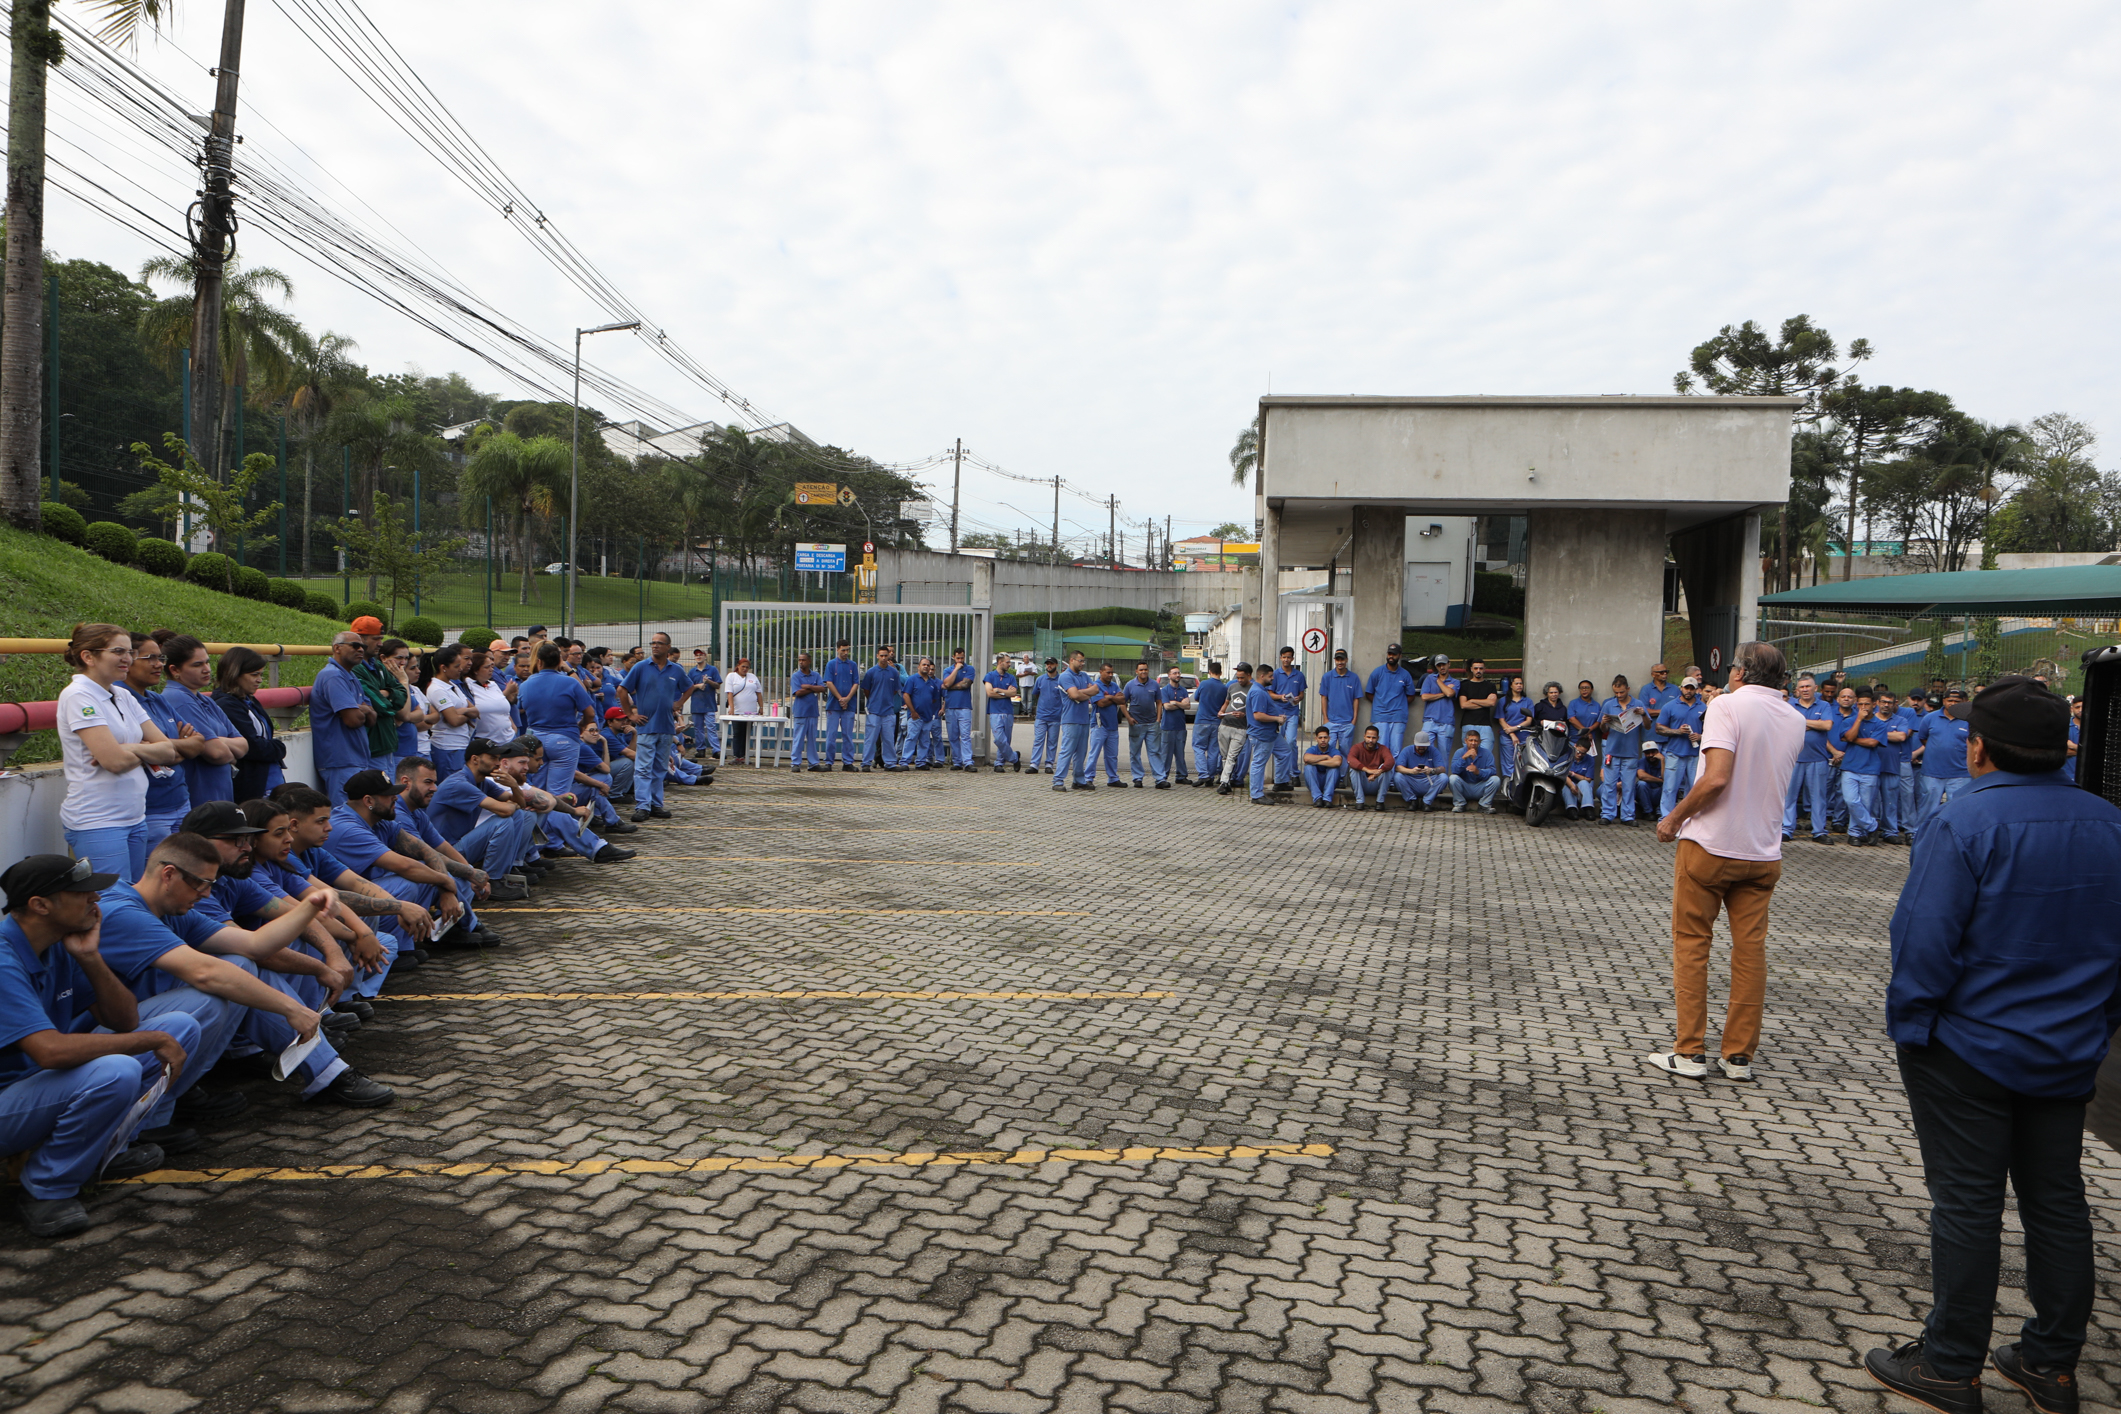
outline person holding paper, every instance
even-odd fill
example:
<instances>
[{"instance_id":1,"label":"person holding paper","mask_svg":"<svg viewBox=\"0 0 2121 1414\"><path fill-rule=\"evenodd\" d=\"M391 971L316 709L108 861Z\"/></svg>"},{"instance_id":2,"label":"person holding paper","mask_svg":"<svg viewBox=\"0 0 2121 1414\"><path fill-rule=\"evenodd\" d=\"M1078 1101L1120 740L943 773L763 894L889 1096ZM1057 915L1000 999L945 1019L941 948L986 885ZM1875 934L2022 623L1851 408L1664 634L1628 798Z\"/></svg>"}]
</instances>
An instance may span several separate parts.
<instances>
[{"instance_id":1,"label":"person holding paper","mask_svg":"<svg viewBox=\"0 0 2121 1414\"><path fill-rule=\"evenodd\" d=\"M1020 774L1023 767L1022 755L1014 749L1012 739L1016 705L1022 690L1012 670L1009 654L996 654L994 669L984 676L980 684L985 698L991 746L990 756L993 772L999 774L1010 765Z\"/></svg>"},{"instance_id":2,"label":"person holding paper","mask_svg":"<svg viewBox=\"0 0 2121 1414\"><path fill-rule=\"evenodd\" d=\"M1600 724L1605 734L1600 791L1601 823L1609 823L1616 819L1630 827L1634 823L1636 802L1634 789L1641 753L1641 745L1646 714L1631 697L1628 679L1623 675L1612 680L1613 695L1600 705Z\"/></svg>"},{"instance_id":3,"label":"person holding paper","mask_svg":"<svg viewBox=\"0 0 2121 1414\"><path fill-rule=\"evenodd\" d=\"M349 991L332 1004L335 1010L352 1013L364 1022L373 1019L374 1009L365 1002L378 994L403 945L380 911L370 909L378 924L372 927L335 892L335 904L317 922L351 962L355 979ZM293 810L279 801L263 798L244 802L239 808L247 821L261 832L250 839L254 877L272 886L277 907L271 913L239 918L248 927L278 913L310 888L335 888L333 883L309 871L296 857L296 817ZM368 904L370 896L362 893L361 900ZM423 911L419 922L429 922ZM341 866L338 874L351 874Z\"/></svg>"},{"instance_id":4,"label":"person holding paper","mask_svg":"<svg viewBox=\"0 0 2121 1414\"><path fill-rule=\"evenodd\" d=\"M973 691L975 675L967 661L965 648L953 649L951 665L942 678L944 697L944 722L947 729L946 752L950 771L968 771L974 770L972 759Z\"/></svg>"},{"instance_id":5,"label":"person holding paper","mask_svg":"<svg viewBox=\"0 0 2121 1414\"><path fill-rule=\"evenodd\" d=\"M8 913L0 922L0 1151L25 1154L19 1212L33 1237L58 1237L82 1230L92 1221L77 1196L80 1188L98 1176L127 1177L162 1167L165 1152L153 1142L128 1143L134 1130L157 1109L175 1105L166 1088L143 1113L139 1105L165 1077L196 1078L202 1027L194 1016L176 1009L144 1027L137 1001L101 957L98 892L119 882L116 874L95 872L90 860L40 854L20 861L0 876Z\"/></svg>"}]
</instances>

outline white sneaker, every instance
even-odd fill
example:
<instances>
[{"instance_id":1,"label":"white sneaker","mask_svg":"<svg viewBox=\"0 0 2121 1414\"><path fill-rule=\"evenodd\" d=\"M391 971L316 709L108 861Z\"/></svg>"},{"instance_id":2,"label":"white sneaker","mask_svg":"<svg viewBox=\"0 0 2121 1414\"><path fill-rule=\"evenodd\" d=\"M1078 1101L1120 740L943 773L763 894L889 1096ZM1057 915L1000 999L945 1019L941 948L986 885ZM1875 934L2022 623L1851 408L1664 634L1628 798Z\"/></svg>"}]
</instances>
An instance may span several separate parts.
<instances>
[{"instance_id":1,"label":"white sneaker","mask_svg":"<svg viewBox=\"0 0 2121 1414\"><path fill-rule=\"evenodd\" d=\"M1644 1058L1651 1067L1669 1074L1686 1078L1701 1079L1708 1075L1709 1069L1705 1055L1687 1056L1674 1053L1661 1053Z\"/></svg>"},{"instance_id":2,"label":"white sneaker","mask_svg":"<svg viewBox=\"0 0 2121 1414\"><path fill-rule=\"evenodd\" d=\"M1719 1057L1717 1064L1725 1078L1735 1081L1748 1082L1752 1080L1752 1069L1749 1056L1741 1054L1729 1057Z\"/></svg>"}]
</instances>

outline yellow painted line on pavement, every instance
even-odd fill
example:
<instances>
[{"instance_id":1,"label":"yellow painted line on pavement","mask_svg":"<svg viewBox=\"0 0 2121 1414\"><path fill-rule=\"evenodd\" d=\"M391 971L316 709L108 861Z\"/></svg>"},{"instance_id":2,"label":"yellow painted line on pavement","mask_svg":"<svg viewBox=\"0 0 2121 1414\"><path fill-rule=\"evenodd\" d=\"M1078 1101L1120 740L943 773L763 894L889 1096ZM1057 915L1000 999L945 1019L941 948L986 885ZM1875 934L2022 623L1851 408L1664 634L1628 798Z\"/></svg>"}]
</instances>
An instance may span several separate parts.
<instances>
[{"instance_id":1,"label":"yellow painted line on pavement","mask_svg":"<svg viewBox=\"0 0 2121 1414\"><path fill-rule=\"evenodd\" d=\"M975 1165L1033 1166L1057 1162L1149 1164L1159 1162L1195 1164L1259 1158L1331 1158L1336 1152L1332 1145L1270 1144L1180 1147L1132 1147L1109 1149L1023 1149L1014 1151L920 1152L899 1154L859 1153L763 1157L734 1156L684 1160L631 1159L527 1160L390 1165L385 1164L156 1171L111 1182L132 1185L315 1181L339 1178L460 1178L519 1175L586 1178L608 1174L696 1174L730 1172L798 1172L847 1168L884 1170Z\"/></svg>"},{"instance_id":2,"label":"yellow painted line on pavement","mask_svg":"<svg viewBox=\"0 0 2121 1414\"><path fill-rule=\"evenodd\" d=\"M528 907L482 908L481 914L622 913L659 913L888 916L893 915L1019 917L1090 916L1090 910L925 909L855 908L830 906L773 908L769 907L742 907L583 905L567 908L550 906Z\"/></svg>"},{"instance_id":3,"label":"yellow painted line on pavement","mask_svg":"<svg viewBox=\"0 0 2121 1414\"><path fill-rule=\"evenodd\" d=\"M691 1000L820 999L962 1000L1067 1000L1170 999L1179 995L1171 991L1120 990L1084 991L1024 990L1004 991L884 990L744 990L740 991L578 992L507 992L381 995L374 1000L414 1002L456 1001Z\"/></svg>"},{"instance_id":4,"label":"yellow painted line on pavement","mask_svg":"<svg viewBox=\"0 0 2121 1414\"><path fill-rule=\"evenodd\" d=\"M1008 867L1039 867L1036 862L1018 861L968 861L925 859L856 859L810 856L713 856L691 855L661 856L644 854L639 856L643 860L660 861L779 862L828 865L905 865L1003 868Z\"/></svg>"},{"instance_id":5,"label":"yellow painted line on pavement","mask_svg":"<svg viewBox=\"0 0 2121 1414\"><path fill-rule=\"evenodd\" d=\"M1001 830L971 829L889 829L837 827L825 824L806 826L708 825L676 825L659 823L649 827L651 832L676 830L699 831L724 831L754 833L804 833L917 835L924 836L947 835L1001 835L1009 832Z\"/></svg>"}]
</instances>

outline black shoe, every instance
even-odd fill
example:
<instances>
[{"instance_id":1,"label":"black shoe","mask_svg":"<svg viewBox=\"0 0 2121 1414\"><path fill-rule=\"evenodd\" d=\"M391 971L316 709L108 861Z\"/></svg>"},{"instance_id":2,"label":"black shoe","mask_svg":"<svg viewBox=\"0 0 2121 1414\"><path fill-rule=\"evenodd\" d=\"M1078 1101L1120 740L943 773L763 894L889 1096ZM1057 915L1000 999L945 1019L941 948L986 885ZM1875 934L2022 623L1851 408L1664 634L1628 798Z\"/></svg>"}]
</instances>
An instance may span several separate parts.
<instances>
[{"instance_id":1,"label":"black shoe","mask_svg":"<svg viewBox=\"0 0 2121 1414\"><path fill-rule=\"evenodd\" d=\"M18 1211L27 1230L33 1236L43 1238L63 1237L91 1227L92 1219L76 1197L52 1199L23 1198L18 1204Z\"/></svg>"},{"instance_id":2,"label":"black shoe","mask_svg":"<svg viewBox=\"0 0 2121 1414\"><path fill-rule=\"evenodd\" d=\"M840 768L843 773L854 773L861 769L852 763L846 763Z\"/></svg>"},{"instance_id":3,"label":"black shoe","mask_svg":"<svg viewBox=\"0 0 2121 1414\"><path fill-rule=\"evenodd\" d=\"M1159 781L1155 783L1155 789L1161 790L1170 788L1170 782L1166 781Z\"/></svg>"},{"instance_id":4,"label":"black shoe","mask_svg":"<svg viewBox=\"0 0 2121 1414\"><path fill-rule=\"evenodd\" d=\"M1024 768L1022 762L1019 758L1014 764L1014 768L1017 773L1022 773Z\"/></svg>"},{"instance_id":5,"label":"black shoe","mask_svg":"<svg viewBox=\"0 0 2121 1414\"><path fill-rule=\"evenodd\" d=\"M493 882L490 888L488 898L490 902L519 902L529 899L528 883L512 884L502 880Z\"/></svg>"},{"instance_id":6,"label":"black shoe","mask_svg":"<svg viewBox=\"0 0 2121 1414\"><path fill-rule=\"evenodd\" d=\"M172 1124L144 1130L137 1137L137 1142L154 1145L166 1155L180 1154L200 1149L205 1142L196 1130Z\"/></svg>"},{"instance_id":7,"label":"black shoe","mask_svg":"<svg viewBox=\"0 0 2121 1414\"><path fill-rule=\"evenodd\" d=\"M361 1020L351 1013L328 1011L321 1016L321 1027L328 1037L337 1038L351 1035L361 1030Z\"/></svg>"},{"instance_id":8,"label":"black shoe","mask_svg":"<svg viewBox=\"0 0 2121 1414\"><path fill-rule=\"evenodd\" d=\"M1873 1349L1864 1356L1864 1367L1880 1385L1908 1399L1944 1414L1982 1414L1983 1398L1978 1375L1952 1379L1939 1376L1924 1363L1925 1344L1919 1338L1896 1349Z\"/></svg>"},{"instance_id":9,"label":"black shoe","mask_svg":"<svg viewBox=\"0 0 2121 1414\"><path fill-rule=\"evenodd\" d=\"M374 1008L367 1000L354 996L345 996L333 1004L332 1009L336 1011L351 1013L364 1022L374 1019Z\"/></svg>"},{"instance_id":10,"label":"black shoe","mask_svg":"<svg viewBox=\"0 0 2121 1414\"><path fill-rule=\"evenodd\" d=\"M1144 781L1137 779L1132 782L1133 788L1144 788Z\"/></svg>"},{"instance_id":11,"label":"black shoe","mask_svg":"<svg viewBox=\"0 0 2121 1414\"><path fill-rule=\"evenodd\" d=\"M410 951L412 966L416 967L429 961L432 953L426 948L417 946ZM401 964L407 960L407 954L401 950L396 961Z\"/></svg>"},{"instance_id":12,"label":"black shoe","mask_svg":"<svg viewBox=\"0 0 2121 1414\"><path fill-rule=\"evenodd\" d=\"M673 818L672 814L666 809L659 806L650 809L649 814L651 819L666 820Z\"/></svg>"},{"instance_id":13,"label":"black shoe","mask_svg":"<svg viewBox=\"0 0 2121 1414\"><path fill-rule=\"evenodd\" d=\"M813 764L805 769L810 773L821 773L827 771L827 767Z\"/></svg>"},{"instance_id":14,"label":"black shoe","mask_svg":"<svg viewBox=\"0 0 2121 1414\"><path fill-rule=\"evenodd\" d=\"M248 1107L247 1095L234 1090L212 1091L194 1089L180 1098L175 1107L176 1118L194 1123L222 1121L241 1113Z\"/></svg>"},{"instance_id":15,"label":"black shoe","mask_svg":"<svg viewBox=\"0 0 2121 1414\"><path fill-rule=\"evenodd\" d=\"M2050 1369L2044 1370L2023 1364L2018 1345L2014 1342L1992 1351L1991 1363L1996 1372L2007 1382L2017 1387L2040 1414L2078 1414L2079 1394L2073 1370Z\"/></svg>"},{"instance_id":16,"label":"black shoe","mask_svg":"<svg viewBox=\"0 0 2121 1414\"><path fill-rule=\"evenodd\" d=\"M150 1142L135 1142L132 1146L112 1159L102 1172L101 1177L108 1180L127 1178L153 1172L165 1167L165 1153L159 1146Z\"/></svg>"},{"instance_id":17,"label":"black shoe","mask_svg":"<svg viewBox=\"0 0 2121 1414\"><path fill-rule=\"evenodd\" d=\"M600 864L616 863L636 857L636 852L607 843L592 857L592 862Z\"/></svg>"},{"instance_id":18,"label":"black shoe","mask_svg":"<svg viewBox=\"0 0 2121 1414\"><path fill-rule=\"evenodd\" d=\"M325 1101L353 1108L377 1108L391 1103L396 1095L391 1089L350 1069L343 1072L328 1085L307 1099L313 1101Z\"/></svg>"},{"instance_id":19,"label":"black shoe","mask_svg":"<svg viewBox=\"0 0 2121 1414\"><path fill-rule=\"evenodd\" d=\"M636 823L642 822L652 818L652 813L648 808L642 807L633 811L631 815L631 822Z\"/></svg>"},{"instance_id":20,"label":"black shoe","mask_svg":"<svg viewBox=\"0 0 2121 1414\"><path fill-rule=\"evenodd\" d=\"M1118 779L1112 779L1104 783L1109 788L1124 788L1126 783Z\"/></svg>"},{"instance_id":21,"label":"black shoe","mask_svg":"<svg viewBox=\"0 0 2121 1414\"><path fill-rule=\"evenodd\" d=\"M870 773L872 768L866 765L862 765L859 769L861 773ZM851 769L855 768L846 768Z\"/></svg>"},{"instance_id":22,"label":"black shoe","mask_svg":"<svg viewBox=\"0 0 2121 1414\"><path fill-rule=\"evenodd\" d=\"M602 832L606 834L625 835L638 832L638 826L627 820L621 820L602 826Z\"/></svg>"},{"instance_id":23,"label":"black shoe","mask_svg":"<svg viewBox=\"0 0 2121 1414\"><path fill-rule=\"evenodd\" d=\"M1227 784L1223 784L1216 787L1216 793L1221 796L1229 796L1232 792L1232 787Z\"/></svg>"},{"instance_id":24,"label":"black shoe","mask_svg":"<svg viewBox=\"0 0 2121 1414\"><path fill-rule=\"evenodd\" d=\"M1094 786L1090 784L1082 782L1069 782L1068 789L1075 791L1093 790Z\"/></svg>"}]
</instances>

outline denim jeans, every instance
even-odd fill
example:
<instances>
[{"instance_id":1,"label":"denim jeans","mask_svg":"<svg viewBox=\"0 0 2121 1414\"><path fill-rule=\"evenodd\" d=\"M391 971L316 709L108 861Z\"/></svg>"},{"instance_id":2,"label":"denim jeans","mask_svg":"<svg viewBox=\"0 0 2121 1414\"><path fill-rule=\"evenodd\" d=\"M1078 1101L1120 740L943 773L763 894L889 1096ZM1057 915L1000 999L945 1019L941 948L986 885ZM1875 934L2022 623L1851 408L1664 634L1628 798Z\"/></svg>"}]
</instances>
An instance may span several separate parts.
<instances>
[{"instance_id":1,"label":"denim jeans","mask_svg":"<svg viewBox=\"0 0 2121 1414\"><path fill-rule=\"evenodd\" d=\"M1696 778L1699 761L1698 757L1668 757L1664 769L1664 781L1659 807L1659 817L1670 813L1692 788Z\"/></svg>"},{"instance_id":2,"label":"denim jeans","mask_svg":"<svg viewBox=\"0 0 2121 1414\"><path fill-rule=\"evenodd\" d=\"M635 743L634 791L637 808L661 808L664 804L664 790L667 764L675 744L673 732L654 733L644 729L637 733Z\"/></svg>"},{"instance_id":3,"label":"denim jeans","mask_svg":"<svg viewBox=\"0 0 2121 1414\"><path fill-rule=\"evenodd\" d=\"M843 746L845 761L851 765L858 760L854 728L855 712L826 711L824 718L824 765L838 764Z\"/></svg>"},{"instance_id":4,"label":"denim jeans","mask_svg":"<svg viewBox=\"0 0 2121 1414\"><path fill-rule=\"evenodd\" d=\"M1473 802L1484 808L1492 808L1492 802L1500 787L1500 777L1490 775L1478 781L1469 781L1461 775L1454 774L1449 777L1449 785L1455 808Z\"/></svg>"},{"instance_id":5,"label":"denim jeans","mask_svg":"<svg viewBox=\"0 0 2121 1414\"><path fill-rule=\"evenodd\" d=\"M1940 1376L1956 1379L1979 1372L1987 1357L1998 1281L2006 1179L2015 1194L2024 1239L2026 1294L2035 1312L2020 1327L2020 1356L2029 1365L2074 1369L2084 1342L2094 1296L2093 1233L2081 1170L2086 1096L2059 1099L2028 1096L2007 1090L1938 1042L1924 1047L1900 1046L1897 1058L1933 1204L1930 1225L1933 1305L1925 1326L1926 1353Z\"/></svg>"},{"instance_id":6,"label":"denim jeans","mask_svg":"<svg viewBox=\"0 0 2121 1414\"><path fill-rule=\"evenodd\" d=\"M1143 760L1145 752L1148 760L1148 772L1158 783L1168 780L1165 734L1155 725L1141 726L1130 724L1128 728L1131 780L1139 782L1145 778Z\"/></svg>"},{"instance_id":7,"label":"denim jeans","mask_svg":"<svg viewBox=\"0 0 2121 1414\"><path fill-rule=\"evenodd\" d=\"M87 858L96 872L117 874L121 883L134 883L143 871L149 847L147 840L148 826L144 818L135 824L92 828L82 830L64 829L63 833L69 852L76 858Z\"/></svg>"}]
</instances>

